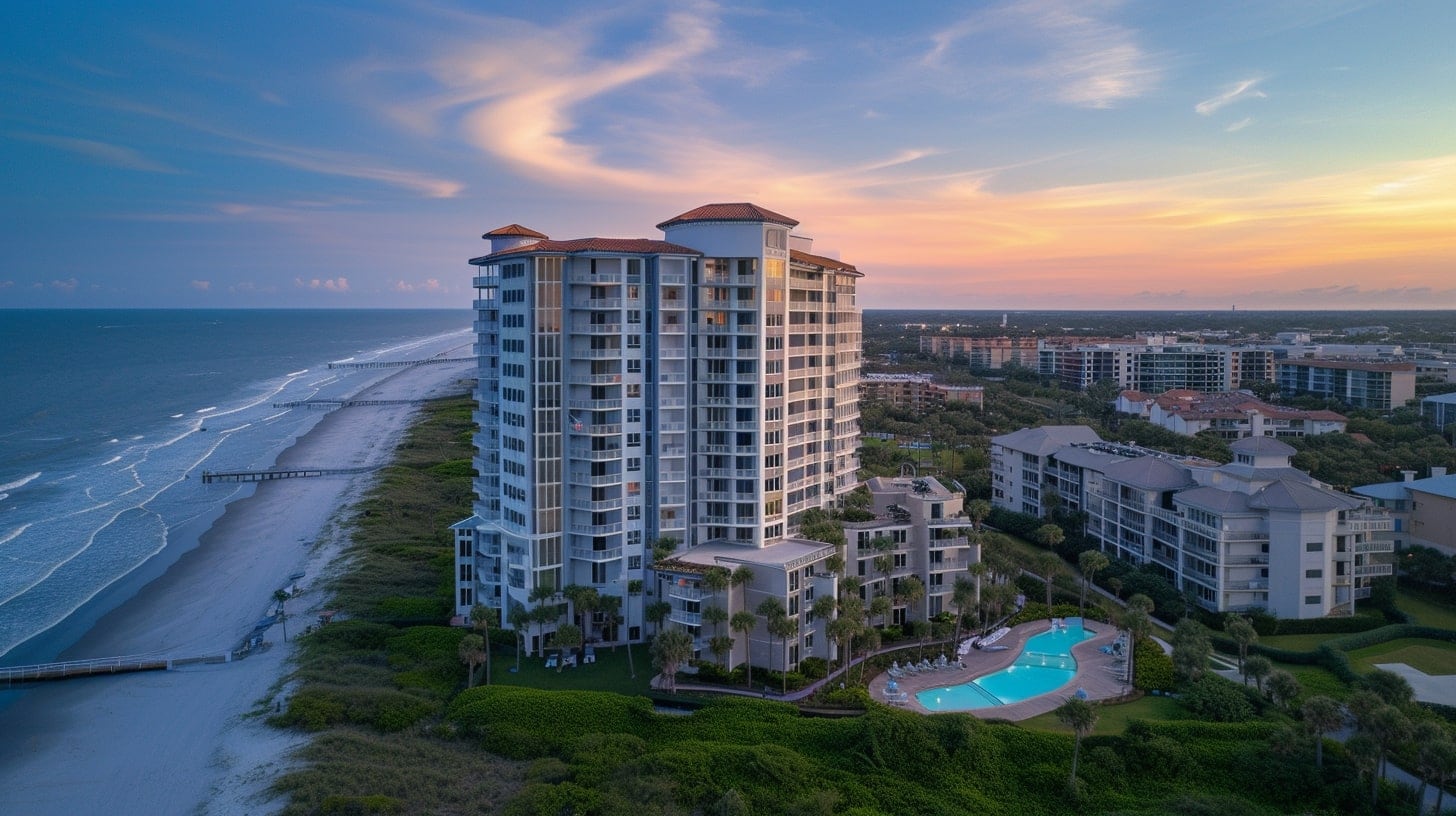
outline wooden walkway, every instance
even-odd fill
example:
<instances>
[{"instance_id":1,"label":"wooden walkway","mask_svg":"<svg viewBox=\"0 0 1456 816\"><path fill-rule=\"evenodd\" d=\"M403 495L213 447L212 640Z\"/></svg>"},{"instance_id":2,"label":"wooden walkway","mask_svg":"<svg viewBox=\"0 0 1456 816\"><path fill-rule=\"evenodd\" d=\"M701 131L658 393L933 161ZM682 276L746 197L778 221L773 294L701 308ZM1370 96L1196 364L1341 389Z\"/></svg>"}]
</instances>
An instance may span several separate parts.
<instances>
[{"instance_id":1,"label":"wooden walkway","mask_svg":"<svg viewBox=\"0 0 1456 816\"><path fill-rule=\"evenodd\" d=\"M217 472L203 471L202 480L204 484L217 483L246 483L271 481L284 479L317 477L335 475L354 475L378 470L377 465L347 468L283 468L251 471Z\"/></svg>"},{"instance_id":2,"label":"wooden walkway","mask_svg":"<svg viewBox=\"0 0 1456 816\"><path fill-rule=\"evenodd\" d=\"M177 666L189 664L230 662L231 654L219 654L210 656L178 659L172 659L153 656L128 656L68 661L0 668L0 682L9 687L16 684L67 679L87 676L171 670Z\"/></svg>"},{"instance_id":3,"label":"wooden walkway","mask_svg":"<svg viewBox=\"0 0 1456 816\"><path fill-rule=\"evenodd\" d=\"M438 401L443 398L421 398L419 399L395 399L373 400L341 399L312 399L296 401L273 403L274 408L325 408L334 409L343 407L417 405Z\"/></svg>"},{"instance_id":4,"label":"wooden walkway","mask_svg":"<svg viewBox=\"0 0 1456 816\"><path fill-rule=\"evenodd\" d=\"M370 369L403 367L464 362L476 362L476 358L432 358L423 360L403 361L344 362L331 363L327 364L327 369Z\"/></svg>"}]
</instances>

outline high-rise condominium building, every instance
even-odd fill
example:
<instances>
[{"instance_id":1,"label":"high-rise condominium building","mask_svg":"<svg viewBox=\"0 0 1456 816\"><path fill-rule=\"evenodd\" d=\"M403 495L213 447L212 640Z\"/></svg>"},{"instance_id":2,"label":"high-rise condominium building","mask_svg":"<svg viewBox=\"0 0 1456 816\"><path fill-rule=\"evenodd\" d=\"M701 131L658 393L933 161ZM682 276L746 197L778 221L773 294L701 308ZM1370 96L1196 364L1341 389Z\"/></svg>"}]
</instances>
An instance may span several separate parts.
<instances>
[{"instance_id":1,"label":"high-rise condominium building","mask_svg":"<svg viewBox=\"0 0 1456 816\"><path fill-rule=\"evenodd\" d=\"M457 550L456 606L461 613L478 603L497 609L505 622L513 605L533 606L532 591L578 585L623 598L624 637L641 638L645 605L673 597L676 621L696 626L695 603L703 595L689 574L659 575L652 569L654 543L672 541L673 563L749 567L761 573L752 589L788 601L810 584L832 581L821 566L834 547L795 539L797 518L807 509L827 507L857 485L861 319L854 297L859 271L840 261L811 254L812 239L791 233L798 221L752 204L706 204L660 223L663 239L552 239L515 224L485 234L491 251L473 259L478 366L478 425L474 516L453 526ZM551 626L527 640L534 651ZM587 638L602 634L588 621Z\"/></svg>"}]
</instances>

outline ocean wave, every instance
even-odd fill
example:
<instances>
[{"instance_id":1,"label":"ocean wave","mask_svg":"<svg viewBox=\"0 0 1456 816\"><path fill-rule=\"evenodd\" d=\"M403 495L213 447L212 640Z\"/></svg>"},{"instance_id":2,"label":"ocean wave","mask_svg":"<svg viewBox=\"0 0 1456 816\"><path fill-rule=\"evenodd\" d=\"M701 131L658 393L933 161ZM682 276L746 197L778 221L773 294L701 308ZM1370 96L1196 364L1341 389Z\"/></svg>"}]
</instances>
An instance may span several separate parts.
<instances>
[{"instance_id":1,"label":"ocean wave","mask_svg":"<svg viewBox=\"0 0 1456 816\"><path fill-rule=\"evenodd\" d=\"M304 369L286 374L285 377L291 378L300 376L306 373L310 370L306 368Z\"/></svg>"},{"instance_id":2,"label":"ocean wave","mask_svg":"<svg viewBox=\"0 0 1456 816\"><path fill-rule=\"evenodd\" d=\"M29 475L8 483L0 484L0 491L9 491L17 489L29 483L42 475L42 472L38 471Z\"/></svg>"},{"instance_id":3,"label":"ocean wave","mask_svg":"<svg viewBox=\"0 0 1456 816\"><path fill-rule=\"evenodd\" d=\"M179 419L185 416L185 414L180 413L174 414L169 416L169 418L174 419Z\"/></svg>"},{"instance_id":4,"label":"ocean wave","mask_svg":"<svg viewBox=\"0 0 1456 816\"><path fill-rule=\"evenodd\" d=\"M15 539L25 532L28 528L32 526L30 522L21 525L10 532L0 537L0 547Z\"/></svg>"},{"instance_id":5,"label":"ocean wave","mask_svg":"<svg viewBox=\"0 0 1456 816\"><path fill-rule=\"evenodd\" d=\"M117 455L101 463L100 462L100 466L104 466L115 463L121 460L123 456Z\"/></svg>"},{"instance_id":6,"label":"ocean wave","mask_svg":"<svg viewBox=\"0 0 1456 816\"><path fill-rule=\"evenodd\" d=\"M196 410L194 413L201 414L211 412L217 410L217 406L211 406Z\"/></svg>"}]
</instances>

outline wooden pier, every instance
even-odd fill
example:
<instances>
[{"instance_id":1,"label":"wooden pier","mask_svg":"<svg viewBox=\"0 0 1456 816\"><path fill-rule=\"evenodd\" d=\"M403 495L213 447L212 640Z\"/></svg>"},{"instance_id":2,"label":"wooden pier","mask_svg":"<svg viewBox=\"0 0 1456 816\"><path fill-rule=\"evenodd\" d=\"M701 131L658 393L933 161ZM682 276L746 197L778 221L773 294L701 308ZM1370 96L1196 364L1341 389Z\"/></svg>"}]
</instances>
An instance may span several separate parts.
<instances>
[{"instance_id":1,"label":"wooden pier","mask_svg":"<svg viewBox=\"0 0 1456 816\"><path fill-rule=\"evenodd\" d=\"M295 478L305 478L335 475L354 475L378 470L377 465L348 468L282 468L250 471L216 472L203 471L202 480L204 484L217 483L244 483L261 482Z\"/></svg>"},{"instance_id":2,"label":"wooden pier","mask_svg":"<svg viewBox=\"0 0 1456 816\"><path fill-rule=\"evenodd\" d=\"M227 663L233 661L232 653L220 653L201 657L171 658L152 656L128 656L88 659L9 667L0 667L0 684L6 687L28 683L60 680L99 675L109 675L153 671L169 671L184 665Z\"/></svg>"},{"instance_id":3,"label":"wooden pier","mask_svg":"<svg viewBox=\"0 0 1456 816\"><path fill-rule=\"evenodd\" d=\"M441 400L441 398L422 398L416 399L357 400L353 399L311 399L295 401L272 403L273 408L322 408L335 409L344 407L367 406L383 406L418 405Z\"/></svg>"},{"instance_id":4,"label":"wooden pier","mask_svg":"<svg viewBox=\"0 0 1456 816\"><path fill-rule=\"evenodd\" d=\"M370 369L403 367L464 362L476 362L476 358L432 358L423 360L403 361L342 362L326 364L328 369Z\"/></svg>"}]
</instances>

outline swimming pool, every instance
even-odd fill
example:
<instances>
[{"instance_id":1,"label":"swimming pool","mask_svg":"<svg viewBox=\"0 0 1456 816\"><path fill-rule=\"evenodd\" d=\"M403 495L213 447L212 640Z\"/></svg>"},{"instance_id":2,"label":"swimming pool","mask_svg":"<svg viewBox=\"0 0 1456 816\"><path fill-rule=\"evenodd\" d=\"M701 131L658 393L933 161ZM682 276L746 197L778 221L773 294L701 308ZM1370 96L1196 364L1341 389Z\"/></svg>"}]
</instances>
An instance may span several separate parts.
<instances>
[{"instance_id":1,"label":"swimming pool","mask_svg":"<svg viewBox=\"0 0 1456 816\"><path fill-rule=\"evenodd\" d=\"M1066 627L1050 629L1029 639L1012 666L960 685L927 689L916 694L917 701L929 711L963 711L1011 704L1051 692L1070 682L1076 676L1077 664L1071 653L1072 646L1095 635L1079 622Z\"/></svg>"}]
</instances>

